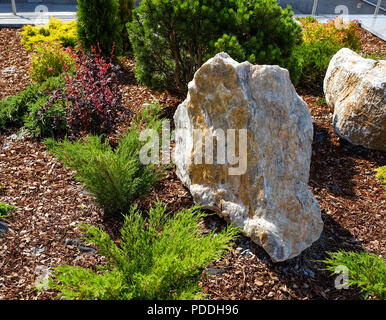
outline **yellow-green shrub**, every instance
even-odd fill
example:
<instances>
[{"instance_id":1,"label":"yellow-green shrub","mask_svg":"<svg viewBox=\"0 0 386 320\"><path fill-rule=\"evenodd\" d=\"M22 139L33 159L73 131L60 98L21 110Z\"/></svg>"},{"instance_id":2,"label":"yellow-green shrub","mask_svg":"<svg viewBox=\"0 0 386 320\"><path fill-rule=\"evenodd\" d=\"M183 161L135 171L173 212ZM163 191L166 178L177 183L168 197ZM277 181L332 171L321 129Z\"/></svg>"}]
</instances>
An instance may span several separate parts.
<instances>
[{"instance_id":1,"label":"yellow-green shrub","mask_svg":"<svg viewBox=\"0 0 386 320\"><path fill-rule=\"evenodd\" d=\"M57 41L65 47L75 47L77 44L77 25L76 21L67 22L63 22L57 18L51 17L48 24L43 26L34 26L28 25L23 27L23 31L21 33L23 43L27 51L33 51L34 45L38 43L47 42Z\"/></svg>"},{"instance_id":2,"label":"yellow-green shrub","mask_svg":"<svg viewBox=\"0 0 386 320\"><path fill-rule=\"evenodd\" d=\"M298 19L303 26L303 42L295 48L294 53L300 63L298 68L299 80L299 84L314 89L321 90L323 86L323 81L331 58L343 47L347 47L355 51L359 51L361 43L358 32L359 24L356 20L345 22L342 17L338 17L334 20L330 20L327 24L320 23L312 17L306 17Z\"/></svg>"},{"instance_id":3,"label":"yellow-green shrub","mask_svg":"<svg viewBox=\"0 0 386 320\"><path fill-rule=\"evenodd\" d=\"M64 72L68 72L70 73L75 72L76 68L76 61L75 55L70 48L65 48L59 43L55 41L51 42L39 43L34 46L34 52L31 57L30 62L30 68L29 70L31 79L36 82L42 82L46 80L51 77L55 77L60 75Z\"/></svg>"},{"instance_id":4,"label":"yellow-green shrub","mask_svg":"<svg viewBox=\"0 0 386 320\"><path fill-rule=\"evenodd\" d=\"M376 176L378 180L382 183L385 189L385 195L386 193L386 166L382 166L384 167L381 167L377 169L376 170L377 174Z\"/></svg>"},{"instance_id":5,"label":"yellow-green shrub","mask_svg":"<svg viewBox=\"0 0 386 320\"><path fill-rule=\"evenodd\" d=\"M303 19L299 19L303 26L303 39L306 43L310 43L321 42L327 41L335 45L339 45L343 47L347 47L355 51L360 50L360 40L359 36L358 31L360 27L358 22L356 20L348 21L344 21L342 17L339 16L325 24L320 23L315 20L305 18Z\"/></svg>"}]
</instances>

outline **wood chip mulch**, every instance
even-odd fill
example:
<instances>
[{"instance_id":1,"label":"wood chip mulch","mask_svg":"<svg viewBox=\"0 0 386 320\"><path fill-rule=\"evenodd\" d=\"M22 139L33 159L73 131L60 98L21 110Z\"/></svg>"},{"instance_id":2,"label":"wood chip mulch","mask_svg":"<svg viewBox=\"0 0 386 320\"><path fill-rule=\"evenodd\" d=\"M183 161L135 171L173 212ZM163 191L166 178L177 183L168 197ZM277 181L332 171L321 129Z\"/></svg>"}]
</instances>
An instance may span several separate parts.
<instances>
[{"instance_id":1,"label":"wood chip mulch","mask_svg":"<svg viewBox=\"0 0 386 320\"><path fill-rule=\"evenodd\" d=\"M28 54L21 42L21 35L14 29L0 28L0 101L6 97L14 95L26 88L29 82L28 69ZM4 72L2 71L11 70L15 67L15 72Z\"/></svg>"},{"instance_id":2,"label":"wood chip mulch","mask_svg":"<svg viewBox=\"0 0 386 320\"><path fill-rule=\"evenodd\" d=\"M386 55L386 42L364 29L360 28L359 30L359 34L361 41L361 52L365 53L369 55L373 53L378 53L382 55L384 58Z\"/></svg>"},{"instance_id":3,"label":"wood chip mulch","mask_svg":"<svg viewBox=\"0 0 386 320\"><path fill-rule=\"evenodd\" d=\"M334 279L325 271L320 270L324 265L316 261L325 258L325 251L348 250L365 250L386 257L385 221L386 201L382 186L375 178L374 169L386 163L386 154L353 146L339 138L331 127L332 111L328 106L318 103L322 95L298 88L299 95L307 102L314 120L314 141L309 186L319 202L325 226L321 238L298 257L282 263L272 263L267 253L242 235L235 243L232 250L223 258L209 266L203 273L202 287L211 299L363 299L358 289L338 290L334 289ZM0 299L56 299L56 291L35 291L34 282L43 268L50 270L62 263L87 267L104 262L103 258L93 252L86 253L69 241L79 239L82 235L76 225L91 224L103 228L117 240L121 219L106 219L94 203L91 195L74 178L74 173L62 166L38 141L27 138L19 139L11 133L0 134L0 185L6 187L0 190L0 201L20 208L11 217L3 220L9 224L9 230L0 240ZM0 100L25 88L29 81L27 71L28 56L21 44L17 29L0 29ZM161 94L137 85L133 74L134 62L130 59L123 59L121 63L125 72L125 76L121 85L125 105L136 112L145 104L157 99L165 106L165 116L171 118L181 99L167 92ZM175 169L171 169L152 192L137 201L140 208L146 209L158 199L168 204L168 208L173 211L191 206L193 202L189 193L175 175ZM363 51L368 54L385 50L385 42L364 31L360 33L363 41ZM202 224L203 231L225 227L225 222L216 216L210 216ZM1 75L1 71L12 66L16 67L15 73L7 76ZM121 133L126 128L118 128Z\"/></svg>"}]
</instances>

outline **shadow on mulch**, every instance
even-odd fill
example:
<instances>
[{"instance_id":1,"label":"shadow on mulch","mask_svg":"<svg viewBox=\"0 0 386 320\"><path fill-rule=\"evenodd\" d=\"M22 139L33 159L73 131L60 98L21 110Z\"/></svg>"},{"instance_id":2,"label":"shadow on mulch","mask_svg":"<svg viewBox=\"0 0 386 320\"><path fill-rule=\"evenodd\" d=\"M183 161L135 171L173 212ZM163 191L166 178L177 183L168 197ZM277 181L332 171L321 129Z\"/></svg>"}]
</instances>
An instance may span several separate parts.
<instances>
[{"instance_id":1,"label":"shadow on mulch","mask_svg":"<svg viewBox=\"0 0 386 320\"><path fill-rule=\"evenodd\" d=\"M373 162L379 167L386 164L386 155L380 151L366 149L360 146L355 146L344 140L336 136L336 134L314 122L314 130L313 153L311 162L310 177L310 186L321 188L326 188L332 193L337 196L341 196L347 198L351 198L355 197L355 184L352 178L359 173L355 170L357 166L354 160L364 160ZM332 143L333 139L339 142L336 144Z\"/></svg>"},{"instance_id":2,"label":"shadow on mulch","mask_svg":"<svg viewBox=\"0 0 386 320\"><path fill-rule=\"evenodd\" d=\"M346 219L340 219L341 215L349 214L349 203L356 199L355 190L363 188L365 183L357 178L367 174L362 165L357 164L362 162L371 163L371 167L378 167L385 164L385 153L354 146L337 136L327 122L320 124L314 123L314 137L309 186L321 197L326 193L336 198L339 211L334 211L332 203L327 207L321 203L322 217L324 224L324 229L319 239L309 248L304 251L298 256L285 262L273 263L267 253L260 247L244 236L240 236L235 243L235 248L239 247L241 252L248 248L253 255L249 260L233 250L219 262L214 263L209 267L224 269L224 274L206 277L203 281L203 287L212 299L278 299L353 300L364 299L360 289L353 287L343 290L337 290L334 283L337 275L332 275L330 271L322 270L327 266L320 261L328 257L327 252L335 252L339 250L352 251L369 250L364 246L369 239L362 241L357 240L363 235L354 233L352 224L346 224ZM225 225L225 221L220 218L216 217L217 225ZM360 228L360 221L353 214L351 218ZM374 174L370 170L369 176ZM343 204L344 208L339 207Z\"/></svg>"},{"instance_id":3,"label":"shadow on mulch","mask_svg":"<svg viewBox=\"0 0 386 320\"><path fill-rule=\"evenodd\" d=\"M354 287L344 290L339 290L335 289L334 280L339 275L333 275L330 271L322 270L327 266L321 260L325 260L328 256L326 252L335 252L339 250L352 251L359 251L364 250L361 245L361 241L356 241L354 235L338 223L331 217L322 213L322 218L324 222L324 229L319 239L310 247L297 257L285 262L274 264L273 271L280 279L284 283L293 290L295 295L302 298L306 296L310 299L323 300L333 300L338 299L342 300L351 299L363 299L359 289ZM284 271L286 268L292 270L289 277ZM296 288L292 287L295 282Z\"/></svg>"},{"instance_id":4,"label":"shadow on mulch","mask_svg":"<svg viewBox=\"0 0 386 320\"><path fill-rule=\"evenodd\" d=\"M324 229L319 239L309 248L302 252L302 254L292 259L282 262L274 263L263 249L241 234L234 243L234 249L221 260L210 265L215 270L223 270L223 274L212 276L204 276L203 283L204 290L211 295L211 299L233 300L238 299L297 299L328 300L340 299L345 300L354 300L363 299L359 289L354 287L344 290L337 290L334 285L335 277L328 271L320 270L326 267L321 261L327 258L326 252L334 252L341 249L346 250L362 250L360 243L354 240L350 243L347 239L355 239L351 233L326 214L322 214L324 222ZM216 216L211 216L204 223L209 230L214 223L219 231L226 226L226 221ZM243 257L245 251L251 252L251 257ZM217 290L221 287L221 291Z\"/></svg>"}]
</instances>

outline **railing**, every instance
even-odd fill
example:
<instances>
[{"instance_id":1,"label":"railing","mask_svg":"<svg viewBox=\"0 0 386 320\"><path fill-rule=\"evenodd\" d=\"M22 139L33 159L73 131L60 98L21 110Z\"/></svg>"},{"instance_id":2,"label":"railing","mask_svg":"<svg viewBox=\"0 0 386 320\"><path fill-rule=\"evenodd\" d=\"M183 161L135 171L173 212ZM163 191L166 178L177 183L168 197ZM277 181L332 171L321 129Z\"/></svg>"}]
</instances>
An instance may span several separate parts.
<instances>
[{"instance_id":1,"label":"railing","mask_svg":"<svg viewBox=\"0 0 386 320\"><path fill-rule=\"evenodd\" d=\"M386 12L386 9L381 7L381 4L382 0L378 0L377 3L378 4L375 4L372 2L368 0L361 0L361 1L366 3L370 5L375 7L374 17L375 16L377 16L379 12L380 9ZM318 0L314 0L313 5L312 12L312 16L315 16L318 3Z\"/></svg>"},{"instance_id":2,"label":"railing","mask_svg":"<svg viewBox=\"0 0 386 320\"><path fill-rule=\"evenodd\" d=\"M378 0L376 4L368 0L360 0L370 5L375 6L375 9L374 16L377 16L379 12L379 10L386 11L386 9L381 7L381 4L382 0ZM312 16L315 16L318 3L318 0L314 0L313 5L312 12ZM12 11L15 16L17 14L15 0L11 0L12 6Z\"/></svg>"},{"instance_id":3,"label":"railing","mask_svg":"<svg viewBox=\"0 0 386 320\"><path fill-rule=\"evenodd\" d=\"M17 14L15 0L11 0L12 6L12 11L15 16Z\"/></svg>"},{"instance_id":4,"label":"railing","mask_svg":"<svg viewBox=\"0 0 386 320\"><path fill-rule=\"evenodd\" d=\"M378 13L380 8L381 2L381 0L378 0L378 1L375 11L374 15L376 16Z\"/></svg>"},{"instance_id":5,"label":"railing","mask_svg":"<svg viewBox=\"0 0 386 320\"><path fill-rule=\"evenodd\" d=\"M316 11L318 2L318 0L314 0L312 11L312 16L315 16Z\"/></svg>"},{"instance_id":6,"label":"railing","mask_svg":"<svg viewBox=\"0 0 386 320\"><path fill-rule=\"evenodd\" d=\"M381 0L379 0L377 4L375 4L372 2L368 0L360 0L376 8L374 14L374 15L378 15L379 10L381 10L385 12L386 12L386 8L381 7Z\"/></svg>"}]
</instances>

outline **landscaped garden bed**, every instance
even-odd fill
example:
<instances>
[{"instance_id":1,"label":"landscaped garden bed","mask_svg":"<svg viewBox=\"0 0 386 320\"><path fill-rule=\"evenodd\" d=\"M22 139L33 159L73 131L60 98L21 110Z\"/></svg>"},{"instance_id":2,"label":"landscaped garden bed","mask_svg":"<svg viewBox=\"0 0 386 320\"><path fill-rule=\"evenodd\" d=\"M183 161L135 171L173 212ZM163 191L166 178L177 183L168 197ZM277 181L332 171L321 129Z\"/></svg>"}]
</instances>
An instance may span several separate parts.
<instances>
[{"instance_id":1,"label":"landscaped garden bed","mask_svg":"<svg viewBox=\"0 0 386 320\"><path fill-rule=\"evenodd\" d=\"M309 248L295 258L274 264L266 252L249 238L241 235L231 242L232 248L221 258L201 269L200 286L209 299L363 299L363 293L355 287L339 290L334 288L334 277L320 260L326 259L326 252L363 250L385 258L386 239L384 235L385 225L386 199L382 184L376 177L376 169L386 164L386 152L355 146L336 135L331 124L334 110L326 104L321 87L310 84L304 76L296 87L297 93L307 104L314 123L314 132L309 187L320 205L324 227L321 237ZM115 244L119 245L121 237L119 231L125 222L121 215L107 215L96 202L94 197L75 177L75 172L69 169L50 152L39 137L33 138L29 134L10 125L0 133L0 187L0 202L14 206L18 209L2 220L8 224L9 229L0 239L0 299L57 299L58 290L37 290L35 280L45 272L49 272L63 264L88 268L107 264L106 258L96 252L97 246L87 244L82 240L83 232L77 225L90 225L100 228L108 233ZM131 114L140 114L145 106L157 100L162 107L160 117L172 120L177 107L186 97L179 87L159 92L138 84L134 71L136 64L134 57L129 55L116 59L122 71L117 84L122 96L121 106ZM26 88L30 82L29 71L29 55L21 41L21 29L2 28L0 32L0 101L17 94ZM173 213L192 207L195 203L189 191L178 178L174 166L168 166L162 177L148 193L133 198L130 202L146 213L159 200ZM359 51L366 55L386 56L386 43L363 29L359 29L360 43ZM211 215L202 219L199 226L204 234L216 230L224 230L227 224L222 218ZM116 146L120 136L132 126L132 119L123 117L108 134L111 145ZM85 135L83 126L79 131L81 136Z\"/></svg>"}]
</instances>

